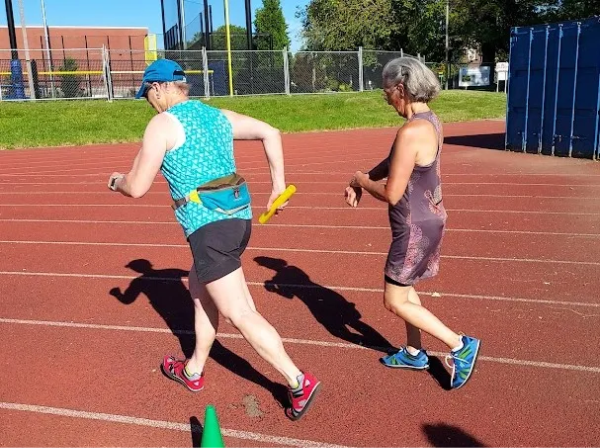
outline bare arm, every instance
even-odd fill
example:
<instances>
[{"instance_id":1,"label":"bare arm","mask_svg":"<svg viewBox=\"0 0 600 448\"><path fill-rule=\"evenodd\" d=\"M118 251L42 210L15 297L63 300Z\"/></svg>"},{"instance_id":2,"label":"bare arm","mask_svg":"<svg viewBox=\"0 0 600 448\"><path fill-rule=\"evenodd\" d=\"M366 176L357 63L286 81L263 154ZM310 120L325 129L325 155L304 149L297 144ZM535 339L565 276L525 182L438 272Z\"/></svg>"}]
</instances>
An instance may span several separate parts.
<instances>
[{"instance_id":1,"label":"bare arm","mask_svg":"<svg viewBox=\"0 0 600 448\"><path fill-rule=\"evenodd\" d=\"M221 110L231 123L233 128L234 139L239 140L258 140L262 141L263 145L270 169L273 188L272 198L269 202L269 208L275 195L275 198L285 190L286 186L282 138L279 130L264 122L250 117L227 110Z\"/></svg>"},{"instance_id":2,"label":"bare arm","mask_svg":"<svg viewBox=\"0 0 600 448\"><path fill-rule=\"evenodd\" d=\"M118 179L115 185L115 190L126 196L134 198L141 198L149 191L162 163L164 156L169 144L168 140L169 130L173 124L167 116L161 114L154 117L148 125L144 134L142 147L136 156L131 169L129 173L125 175L118 173L113 173L111 179L116 177Z\"/></svg>"}]
</instances>

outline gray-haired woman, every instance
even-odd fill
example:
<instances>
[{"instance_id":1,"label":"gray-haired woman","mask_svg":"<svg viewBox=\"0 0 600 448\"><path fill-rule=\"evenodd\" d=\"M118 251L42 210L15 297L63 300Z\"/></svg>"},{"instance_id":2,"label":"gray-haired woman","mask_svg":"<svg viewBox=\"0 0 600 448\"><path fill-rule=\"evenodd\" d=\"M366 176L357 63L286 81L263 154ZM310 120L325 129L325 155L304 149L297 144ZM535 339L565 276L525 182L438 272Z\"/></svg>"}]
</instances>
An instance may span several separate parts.
<instances>
[{"instance_id":1,"label":"gray-haired woman","mask_svg":"<svg viewBox=\"0 0 600 448\"><path fill-rule=\"evenodd\" d=\"M422 305L414 287L418 281L436 276L439 270L440 250L447 216L442 200L440 158L443 141L442 124L427 104L439 94L440 86L435 74L416 58L403 57L389 61L383 72L385 98L407 122L399 130L388 158L367 173L357 172L346 190L346 202L353 207L358 206L363 189L379 200L389 203L389 220L392 231L392 240L385 268L385 281L384 300L385 308L405 320L407 333L407 344L397 352L380 359L387 367L423 370L429 367L428 355L421 345L421 329L444 342L451 349L448 358L453 359L451 387L455 389L464 386L473 373L480 346L478 339L455 333ZM377 182L387 177L386 184Z\"/></svg>"}]
</instances>

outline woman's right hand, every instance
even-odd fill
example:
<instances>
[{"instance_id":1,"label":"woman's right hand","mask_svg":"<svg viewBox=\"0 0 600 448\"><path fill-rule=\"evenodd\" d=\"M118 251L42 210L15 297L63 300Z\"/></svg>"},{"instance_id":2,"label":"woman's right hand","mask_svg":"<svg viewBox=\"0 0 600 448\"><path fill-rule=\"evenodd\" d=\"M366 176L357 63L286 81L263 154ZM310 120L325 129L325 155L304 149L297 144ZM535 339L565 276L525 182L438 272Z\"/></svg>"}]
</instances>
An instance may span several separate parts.
<instances>
[{"instance_id":1,"label":"woman's right hand","mask_svg":"<svg viewBox=\"0 0 600 448\"><path fill-rule=\"evenodd\" d=\"M345 200L348 205L354 208L358 206L362 196L362 188L356 187L348 186L345 191Z\"/></svg>"},{"instance_id":2,"label":"woman's right hand","mask_svg":"<svg viewBox=\"0 0 600 448\"><path fill-rule=\"evenodd\" d=\"M285 190L285 188L281 189L277 189L273 188L272 192L269 198L267 206L267 210L270 210L274 203ZM288 205L289 201L286 201L285 203L278 207L276 211L275 210L275 215L279 215L280 212Z\"/></svg>"}]
</instances>

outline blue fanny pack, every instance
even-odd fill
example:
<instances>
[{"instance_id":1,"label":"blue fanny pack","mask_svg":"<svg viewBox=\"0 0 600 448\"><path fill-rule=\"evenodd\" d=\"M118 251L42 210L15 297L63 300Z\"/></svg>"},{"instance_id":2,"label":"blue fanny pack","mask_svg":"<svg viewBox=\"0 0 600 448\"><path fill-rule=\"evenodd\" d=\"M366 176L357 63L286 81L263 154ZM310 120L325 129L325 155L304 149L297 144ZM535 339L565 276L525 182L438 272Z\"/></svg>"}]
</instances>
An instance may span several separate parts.
<instances>
[{"instance_id":1,"label":"blue fanny pack","mask_svg":"<svg viewBox=\"0 0 600 448\"><path fill-rule=\"evenodd\" d=\"M210 210L229 215L234 214L243 210L250 206L251 200L248 187L244 178L235 173L228 176L216 179L200 186L191 192L186 197L175 201L172 207L175 210L184 205L190 202L198 203Z\"/></svg>"}]
</instances>

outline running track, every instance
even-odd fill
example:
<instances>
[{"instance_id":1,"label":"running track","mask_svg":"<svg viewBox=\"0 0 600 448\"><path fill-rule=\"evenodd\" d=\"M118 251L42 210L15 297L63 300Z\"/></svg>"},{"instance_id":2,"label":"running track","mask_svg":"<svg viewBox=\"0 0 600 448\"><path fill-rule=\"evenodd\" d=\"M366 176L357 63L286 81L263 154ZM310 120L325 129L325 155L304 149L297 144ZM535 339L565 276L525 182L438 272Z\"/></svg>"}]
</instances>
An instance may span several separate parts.
<instances>
[{"instance_id":1,"label":"running track","mask_svg":"<svg viewBox=\"0 0 600 448\"><path fill-rule=\"evenodd\" d=\"M389 239L385 206L366 196L357 211L344 206L342 191L355 169L368 169L387 154L394 130L358 131L285 136L288 181L299 189L286 212L267 226L256 226L243 264L258 307L280 332L293 359L323 380L324 389L311 412L299 423L288 422L278 401L284 393L279 376L259 358L234 329L224 323L208 366L206 390L195 396L160 374L159 363L165 353L188 351L193 342L191 305L186 287L191 258L180 229L174 221L164 180L160 178L147 196L137 202L109 192L104 185L112 171L127 172L138 146L129 145L0 152L0 333L2 446L198 446L206 404L216 404L227 446L595 446L599 445L600 377L600 276L600 174L594 162L508 153L474 146L492 146L502 141L503 122L446 125L447 142L443 155L444 192L449 221L440 276L418 287L426 304L453 328L483 339L479 368L465 389L448 392L442 345L426 336L427 348L439 357L430 374L388 370L378 364L379 347L404 342L403 324L382 308L381 274ZM258 216L269 195L269 175L262 150L256 142L235 145L241 173L249 179Z\"/></svg>"}]
</instances>

